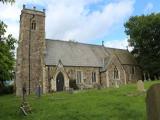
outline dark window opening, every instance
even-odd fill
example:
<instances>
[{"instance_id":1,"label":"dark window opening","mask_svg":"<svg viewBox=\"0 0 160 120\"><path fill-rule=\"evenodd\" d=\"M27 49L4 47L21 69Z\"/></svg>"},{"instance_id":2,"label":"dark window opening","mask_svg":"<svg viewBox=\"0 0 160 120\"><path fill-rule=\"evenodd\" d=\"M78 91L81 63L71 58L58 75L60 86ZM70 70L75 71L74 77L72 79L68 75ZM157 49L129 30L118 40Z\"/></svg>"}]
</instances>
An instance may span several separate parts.
<instances>
[{"instance_id":1,"label":"dark window opening","mask_svg":"<svg viewBox=\"0 0 160 120\"><path fill-rule=\"evenodd\" d=\"M34 19L31 24L31 28L32 30L36 30L36 23Z\"/></svg>"},{"instance_id":2,"label":"dark window opening","mask_svg":"<svg viewBox=\"0 0 160 120\"><path fill-rule=\"evenodd\" d=\"M92 82L96 82L96 72L92 72Z\"/></svg>"},{"instance_id":3,"label":"dark window opening","mask_svg":"<svg viewBox=\"0 0 160 120\"><path fill-rule=\"evenodd\" d=\"M77 71L77 83L80 84L82 79L82 72L81 71Z\"/></svg>"}]
</instances>

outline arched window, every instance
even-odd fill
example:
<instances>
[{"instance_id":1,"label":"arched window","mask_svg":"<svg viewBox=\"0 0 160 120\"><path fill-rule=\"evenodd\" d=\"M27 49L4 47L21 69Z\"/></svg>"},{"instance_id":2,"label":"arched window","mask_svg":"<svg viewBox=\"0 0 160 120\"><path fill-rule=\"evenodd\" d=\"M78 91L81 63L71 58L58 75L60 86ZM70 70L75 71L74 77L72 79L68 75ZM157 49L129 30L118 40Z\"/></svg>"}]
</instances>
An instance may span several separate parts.
<instances>
[{"instance_id":1,"label":"arched window","mask_svg":"<svg viewBox=\"0 0 160 120\"><path fill-rule=\"evenodd\" d=\"M36 23L34 19L31 24L31 28L32 30L36 30Z\"/></svg>"},{"instance_id":2,"label":"arched window","mask_svg":"<svg viewBox=\"0 0 160 120\"><path fill-rule=\"evenodd\" d=\"M119 72L116 66L115 66L113 74L114 79L119 79Z\"/></svg>"},{"instance_id":3,"label":"arched window","mask_svg":"<svg viewBox=\"0 0 160 120\"><path fill-rule=\"evenodd\" d=\"M82 72L82 71L77 71L76 78L78 79L76 80L77 84L80 84L81 83L83 78L81 77L83 77Z\"/></svg>"},{"instance_id":4,"label":"arched window","mask_svg":"<svg viewBox=\"0 0 160 120\"><path fill-rule=\"evenodd\" d=\"M92 83L96 82L96 72L92 72Z\"/></svg>"}]
</instances>

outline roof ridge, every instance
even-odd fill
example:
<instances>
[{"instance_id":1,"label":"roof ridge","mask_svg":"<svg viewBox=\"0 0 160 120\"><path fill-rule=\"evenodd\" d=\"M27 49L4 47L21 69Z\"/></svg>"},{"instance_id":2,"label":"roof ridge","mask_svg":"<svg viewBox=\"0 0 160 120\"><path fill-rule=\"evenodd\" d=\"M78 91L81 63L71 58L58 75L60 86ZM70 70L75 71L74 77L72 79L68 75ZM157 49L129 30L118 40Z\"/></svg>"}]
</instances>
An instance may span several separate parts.
<instances>
[{"instance_id":1,"label":"roof ridge","mask_svg":"<svg viewBox=\"0 0 160 120\"><path fill-rule=\"evenodd\" d=\"M46 40L55 41L62 42L71 43L84 45L95 46L109 49L119 50L128 51L126 49L114 48L109 47L95 44L83 43L76 41L69 41L57 39L44 39Z\"/></svg>"}]
</instances>

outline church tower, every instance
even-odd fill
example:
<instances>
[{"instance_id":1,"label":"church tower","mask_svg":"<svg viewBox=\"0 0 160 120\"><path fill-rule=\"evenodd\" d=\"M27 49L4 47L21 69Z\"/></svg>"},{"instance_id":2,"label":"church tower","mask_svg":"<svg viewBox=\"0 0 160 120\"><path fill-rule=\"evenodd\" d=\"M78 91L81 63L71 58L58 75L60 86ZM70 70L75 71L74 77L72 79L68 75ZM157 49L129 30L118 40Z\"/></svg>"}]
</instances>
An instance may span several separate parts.
<instances>
[{"instance_id":1,"label":"church tower","mask_svg":"<svg viewBox=\"0 0 160 120\"><path fill-rule=\"evenodd\" d=\"M30 9L25 8L25 5L23 5L23 8L21 12L20 19L20 29L18 45L17 51L17 55L16 81L16 95L22 95L22 88L25 87L28 95L32 93L35 92L37 86L40 85L43 87L43 71L44 61L45 41L45 10L41 11L36 10L36 8Z\"/></svg>"}]
</instances>

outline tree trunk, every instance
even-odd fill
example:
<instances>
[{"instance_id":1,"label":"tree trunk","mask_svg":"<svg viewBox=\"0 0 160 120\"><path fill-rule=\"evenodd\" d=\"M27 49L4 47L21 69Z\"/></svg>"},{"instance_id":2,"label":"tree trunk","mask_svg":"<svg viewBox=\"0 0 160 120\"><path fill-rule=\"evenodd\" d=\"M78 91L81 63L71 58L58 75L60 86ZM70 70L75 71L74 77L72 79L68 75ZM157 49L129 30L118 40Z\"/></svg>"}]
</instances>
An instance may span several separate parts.
<instances>
[{"instance_id":1,"label":"tree trunk","mask_svg":"<svg viewBox=\"0 0 160 120\"><path fill-rule=\"evenodd\" d=\"M4 86L4 85L3 81L0 81L0 94L2 94Z\"/></svg>"}]
</instances>

